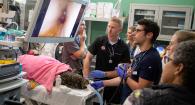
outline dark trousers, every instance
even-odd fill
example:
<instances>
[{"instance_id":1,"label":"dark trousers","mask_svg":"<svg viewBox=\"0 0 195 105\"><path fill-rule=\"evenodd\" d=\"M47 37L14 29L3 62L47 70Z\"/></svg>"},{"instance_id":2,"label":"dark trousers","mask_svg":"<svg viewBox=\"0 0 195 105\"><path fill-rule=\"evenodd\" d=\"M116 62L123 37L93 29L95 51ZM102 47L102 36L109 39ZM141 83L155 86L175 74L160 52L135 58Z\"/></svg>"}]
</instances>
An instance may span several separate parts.
<instances>
[{"instance_id":1,"label":"dark trousers","mask_svg":"<svg viewBox=\"0 0 195 105\"><path fill-rule=\"evenodd\" d=\"M109 103L120 104L120 98L121 100L120 96L121 98L121 93L119 88L117 87L105 87L104 90L103 97L104 103L106 100L107 105L111 104Z\"/></svg>"},{"instance_id":2,"label":"dark trousers","mask_svg":"<svg viewBox=\"0 0 195 105\"><path fill-rule=\"evenodd\" d=\"M120 104L123 104L126 99L131 93L132 91L127 84L121 84L120 88L121 94L121 100Z\"/></svg>"}]
</instances>

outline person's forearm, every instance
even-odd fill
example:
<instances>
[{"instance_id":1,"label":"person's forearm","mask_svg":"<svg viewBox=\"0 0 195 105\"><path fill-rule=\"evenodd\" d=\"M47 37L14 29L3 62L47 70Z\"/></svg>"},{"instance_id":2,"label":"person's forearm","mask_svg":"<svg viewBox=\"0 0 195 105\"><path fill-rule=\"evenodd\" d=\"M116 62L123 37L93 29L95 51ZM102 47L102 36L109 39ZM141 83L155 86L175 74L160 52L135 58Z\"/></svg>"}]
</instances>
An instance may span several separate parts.
<instances>
[{"instance_id":1,"label":"person's forearm","mask_svg":"<svg viewBox=\"0 0 195 105\"><path fill-rule=\"evenodd\" d=\"M86 57L86 53L87 53L85 49L85 42L80 42L80 50L79 48L80 52L80 58L85 58Z\"/></svg>"},{"instance_id":2,"label":"person's forearm","mask_svg":"<svg viewBox=\"0 0 195 105\"><path fill-rule=\"evenodd\" d=\"M126 82L128 85L132 90L145 88L151 86L153 82L146 79L144 79L140 77L139 76L139 80L137 81L134 80L130 77L128 77Z\"/></svg>"},{"instance_id":3,"label":"person's forearm","mask_svg":"<svg viewBox=\"0 0 195 105\"><path fill-rule=\"evenodd\" d=\"M104 80L103 83L105 87L108 86L118 86L120 84L121 80L121 78L119 77L117 77L112 79L106 80Z\"/></svg>"},{"instance_id":4,"label":"person's forearm","mask_svg":"<svg viewBox=\"0 0 195 105\"><path fill-rule=\"evenodd\" d=\"M128 77L126 82L128 85L132 90L139 89L140 89L140 87L138 83L129 77Z\"/></svg>"},{"instance_id":5,"label":"person's forearm","mask_svg":"<svg viewBox=\"0 0 195 105\"><path fill-rule=\"evenodd\" d=\"M73 53L74 56L79 59L84 59L86 56L87 52L85 48L85 42L81 41L80 42L80 46L79 50Z\"/></svg>"},{"instance_id":6,"label":"person's forearm","mask_svg":"<svg viewBox=\"0 0 195 105\"><path fill-rule=\"evenodd\" d=\"M91 61L87 56L83 61L84 61L83 64L83 77L88 77L90 71L90 67Z\"/></svg>"},{"instance_id":7,"label":"person's forearm","mask_svg":"<svg viewBox=\"0 0 195 105\"><path fill-rule=\"evenodd\" d=\"M115 70L111 71L106 71L106 76L107 78L111 78L118 77L117 71Z\"/></svg>"}]
</instances>

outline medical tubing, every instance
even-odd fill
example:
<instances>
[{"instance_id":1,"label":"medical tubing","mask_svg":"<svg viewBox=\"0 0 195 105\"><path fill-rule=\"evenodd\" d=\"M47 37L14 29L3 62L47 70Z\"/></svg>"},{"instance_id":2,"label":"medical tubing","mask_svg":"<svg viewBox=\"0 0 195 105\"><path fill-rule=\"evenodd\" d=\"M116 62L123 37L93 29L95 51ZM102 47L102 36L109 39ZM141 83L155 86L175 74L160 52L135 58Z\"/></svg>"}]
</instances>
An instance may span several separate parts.
<instances>
[{"instance_id":1,"label":"medical tubing","mask_svg":"<svg viewBox=\"0 0 195 105\"><path fill-rule=\"evenodd\" d=\"M110 99L108 103L109 104L110 104L117 92L122 85L123 87L123 81L125 81L125 78L124 78L126 70L125 69L121 64L119 67L124 70L122 71L124 72L122 76L121 80L119 84L119 87L118 85L114 93ZM122 105L122 103L119 104Z\"/></svg>"},{"instance_id":2,"label":"medical tubing","mask_svg":"<svg viewBox=\"0 0 195 105\"><path fill-rule=\"evenodd\" d=\"M59 75L58 74L56 78L55 85L56 87L60 87L61 83L62 79L61 81L61 76Z\"/></svg>"},{"instance_id":3,"label":"medical tubing","mask_svg":"<svg viewBox=\"0 0 195 105\"><path fill-rule=\"evenodd\" d=\"M125 69L123 70L124 73L123 73L123 77L121 78L121 83L123 83L123 81L125 82L126 85L126 79L127 79L127 77L125 77L125 72L127 72L127 70ZM124 85L123 84L119 84L122 85L122 91L124 91ZM122 105L123 104L121 100L120 105ZM123 92L122 92L123 93ZM123 95L123 94L122 95Z\"/></svg>"},{"instance_id":4,"label":"medical tubing","mask_svg":"<svg viewBox=\"0 0 195 105\"><path fill-rule=\"evenodd\" d=\"M91 86L90 85L90 89L96 94L94 95L97 95L100 105L103 105L103 99L99 92L96 90Z\"/></svg>"},{"instance_id":5,"label":"medical tubing","mask_svg":"<svg viewBox=\"0 0 195 105\"><path fill-rule=\"evenodd\" d=\"M117 92L120 88L120 87L124 85L123 84L124 79L122 77L119 85L119 86L118 85L114 93L110 99L108 103L109 104L110 104L114 97L117 93ZM121 103L118 105L123 105ZM122 88L123 88L123 87L122 87Z\"/></svg>"}]
</instances>

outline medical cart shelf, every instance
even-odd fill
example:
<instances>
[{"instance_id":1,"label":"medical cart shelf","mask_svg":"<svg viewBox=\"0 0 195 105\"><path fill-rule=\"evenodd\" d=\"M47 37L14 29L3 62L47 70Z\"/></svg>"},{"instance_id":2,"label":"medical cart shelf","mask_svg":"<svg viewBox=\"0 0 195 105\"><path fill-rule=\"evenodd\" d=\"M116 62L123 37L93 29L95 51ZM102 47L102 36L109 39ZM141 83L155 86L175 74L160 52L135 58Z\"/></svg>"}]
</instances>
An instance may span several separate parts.
<instances>
[{"instance_id":1,"label":"medical cart shelf","mask_svg":"<svg viewBox=\"0 0 195 105\"><path fill-rule=\"evenodd\" d=\"M0 45L4 46L15 47L21 47L22 46L22 42L16 41L8 41L0 40Z\"/></svg>"},{"instance_id":2,"label":"medical cart shelf","mask_svg":"<svg viewBox=\"0 0 195 105\"><path fill-rule=\"evenodd\" d=\"M23 79L19 79L17 80L11 81L0 85L0 93L3 92L4 92L18 88L25 84L28 80Z\"/></svg>"},{"instance_id":3,"label":"medical cart shelf","mask_svg":"<svg viewBox=\"0 0 195 105\"><path fill-rule=\"evenodd\" d=\"M15 76L8 78L0 80L0 84L1 83L13 80L19 78L21 79L25 74L26 76L26 72L23 72Z\"/></svg>"}]
</instances>

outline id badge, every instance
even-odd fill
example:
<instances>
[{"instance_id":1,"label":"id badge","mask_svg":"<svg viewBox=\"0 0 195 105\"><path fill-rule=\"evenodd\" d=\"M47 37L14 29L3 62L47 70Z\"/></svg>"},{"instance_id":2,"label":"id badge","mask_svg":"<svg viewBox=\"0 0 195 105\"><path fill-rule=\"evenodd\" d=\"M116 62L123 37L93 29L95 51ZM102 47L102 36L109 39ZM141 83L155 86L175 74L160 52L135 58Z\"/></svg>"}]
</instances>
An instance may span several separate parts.
<instances>
[{"instance_id":1,"label":"id badge","mask_svg":"<svg viewBox=\"0 0 195 105\"><path fill-rule=\"evenodd\" d=\"M113 62L110 58L109 63L113 63Z\"/></svg>"},{"instance_id":2,"label":"id badge","mask_svg":"<svg viewBox=\"0 0 195 105\"><path fill-rule=\"evenodd\" d=\"M133 75L137 75L137 71L133 71L132 73Z\"/></svg>"}]
</instances>

